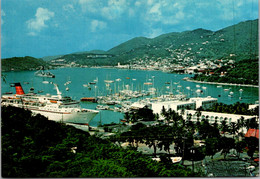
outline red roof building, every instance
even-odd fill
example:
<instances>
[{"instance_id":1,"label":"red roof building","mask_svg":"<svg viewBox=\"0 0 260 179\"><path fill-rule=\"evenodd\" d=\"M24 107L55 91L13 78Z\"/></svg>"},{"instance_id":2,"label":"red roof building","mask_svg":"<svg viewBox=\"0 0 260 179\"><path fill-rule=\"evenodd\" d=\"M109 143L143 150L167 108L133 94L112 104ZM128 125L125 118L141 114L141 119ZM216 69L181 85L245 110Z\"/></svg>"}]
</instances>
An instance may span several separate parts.
<instances>
[{"instance_id":1,"label":"red roof building","mask_svg":"<svg viewBox=\"0 0 260 179\"><path fill-rule=\"evenodd\" d=\"M245 135L245 137L255 137L259 139L259 129L249 129Z\"/></svg>"}]
</instances>

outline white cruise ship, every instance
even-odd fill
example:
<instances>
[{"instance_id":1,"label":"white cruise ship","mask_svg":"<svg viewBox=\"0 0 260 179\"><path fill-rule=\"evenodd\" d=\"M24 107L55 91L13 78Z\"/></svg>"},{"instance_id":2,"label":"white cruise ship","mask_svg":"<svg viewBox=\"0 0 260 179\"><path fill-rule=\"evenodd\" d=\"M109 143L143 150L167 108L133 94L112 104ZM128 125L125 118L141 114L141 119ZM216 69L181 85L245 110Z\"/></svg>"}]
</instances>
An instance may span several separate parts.
<instances>
[{"instance_id":1,"label":"white cruise ship","mask_svg":"<svg viewBox=\"0 0 260 179\"><path fill-rule=\"evenodd\" d=\"M59 122L79 124L87 124L97 115L99 111L90 109L85 109L80 107L79 101L73 100L69 97L63 97L61 92L60 92L56 83L54 85L57 91L57 95L52 95L48 94L44 95L35 94L32 89L29 93L25 94L23 89L20 83L13 83L16 90L16 94L6 94L2 95L1 101L1 105L9 106L8 105L22 108L26 109L31 110L33 114L40 114L46 116L49 120L53 120Z\"/></svg>"}]
</instances>

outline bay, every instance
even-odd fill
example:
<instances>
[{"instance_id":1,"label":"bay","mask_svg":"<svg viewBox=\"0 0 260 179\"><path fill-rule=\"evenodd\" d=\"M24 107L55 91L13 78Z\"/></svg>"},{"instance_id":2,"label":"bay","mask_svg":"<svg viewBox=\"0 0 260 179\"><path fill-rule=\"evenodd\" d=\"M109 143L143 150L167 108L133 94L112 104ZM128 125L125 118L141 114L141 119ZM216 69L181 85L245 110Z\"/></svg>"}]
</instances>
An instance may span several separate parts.
<instances>
[{"instance_id":1,"label":"bay","mask_svg":"<svg viewBox=\"0 0 260 179\"><path fill-rule=\"evenodd\" d=\"M6 83L1 80L1 93L9 92L10 91L15 92L14 88L10 87L10 83L19 82L21 83L25 92L28 92L31 87L34 87L35 92L42 90L44 94L48 93L53 94L57 94L52 83L43 83L43 81L52 82L58 84L60 90L64 95L72 97L72 99L79 100L83 97L105 96L119 91L125 89L132 89L137 91L146 90L146 92L150 88L155 88L158 95L168 94L170 92L177 95L180 91L188 96L186 97L203 97L210 96L218 99L218 101L227 104L232 104L238 102L249 103L254 104L259 98L259 88L253 87L237 86L223 85L220 87L216 84L205 84L186 81L182 80L183 78L193 76L188 74L172 74L159 71L148 71L123 69L105 68L57 68L59 69L50 70L51 73L55 74L56 78L47 78L39 77L34 75L35 71L7 72L2 72L2 74L6 75ZM112 122L117 123L125 116L122 113L110 111L101 111L90 123L91 126L96 126L100 123L107 124ZM81 106L85 108L95 109L97 103L81 102ZM88 86L92 89L82 86L95 80L99 81L95 84ZM114 82L110 84L109 91L104 80L113 80ZM68 81L72 82L68 85L63 85ZM202 90L202 93L197 93L196 90ZM150 85L144 85L144 83L153 83ZM230 92L234 92L231 98L230 96ZM68 87L69 91L66 91L66 87ZM239 99L241 96L242 100Z\"/></svg>"}]
</instances>

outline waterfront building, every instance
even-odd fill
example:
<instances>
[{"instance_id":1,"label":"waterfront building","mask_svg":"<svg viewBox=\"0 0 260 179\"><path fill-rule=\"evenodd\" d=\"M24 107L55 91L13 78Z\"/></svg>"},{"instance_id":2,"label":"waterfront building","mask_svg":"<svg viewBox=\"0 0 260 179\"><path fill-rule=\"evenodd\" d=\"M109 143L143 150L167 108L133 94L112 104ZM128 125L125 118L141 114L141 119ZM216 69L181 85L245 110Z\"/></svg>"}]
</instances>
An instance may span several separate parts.
<instances>
[{"instance_id":1,"label":"waterfront building","mask_svg":"<svg viewBox=\"0 0 260 179\"><path fill-rule=\"evenodd\" d=\"M184 109L194 109L196 108L196 104L195 102L187 101L179 101L175 100L177 101L172 101L156 102L152 103L152 107L153 113L158 113L160 115L161 112L164 106L165 110L169 110L170 108L175 111L177 112L178 111Z\"/></svg>"},{"instance_id":2,"label":"waterfront building","mask_svg":"<svg viewBox=\"0 0 260 179\"><path fill-rule=\"evenodd\" d=\"M226 119L228 124L231 124L229 123L233 122L237 123L239 119L244 118L244 120L249 120L255 118L257 118L257 116L243 115L236 114L222 113L213 112L205 111L200 111L201 115L199 116L199 120L206 119L208 119L209 123L214 123L215 121L219 124L221 124L221 120L222 121ZM185 112L183 118L186 120L189 114L190 116L191 114L191 121L196 122L198 118L197 111L195 110L185 110Z\"/></svg>"},{"instance_id":3,"label":"waterfront building","mask_svg":"<svg viewBox=\"0 0 260 179\"><path fill-rule=\"evenodd\" d=\"M162 109L164 105L165 110L169 110L170 108L176 112L187 109L197 109L201 107L205 110L211 108L213 105L217 103L217 98L213 98L208 96L209 97L204 98L200 97L196 98L190 98L190 99L186 101L172 100L173 101L156 102L152 103L152 107L153 113L157 113L160 114L162 110Z\"/></svg>"},{"instance_id":4,"label":"waterfront building","mask_svg":"<svg viewBox=\"0 0 260 179\"><path fill-rule=\"evenodd\" d=\"M217 98L213 98L209 96L205 98L198 97L196 98L190 98L189 102L190 101L191 102L195 102L196 104L196 109L200 108L201 106L204 110L207 109L208 109L212 107L216 104L217 104L218 99Z\"/></svg>"}]
</instances>

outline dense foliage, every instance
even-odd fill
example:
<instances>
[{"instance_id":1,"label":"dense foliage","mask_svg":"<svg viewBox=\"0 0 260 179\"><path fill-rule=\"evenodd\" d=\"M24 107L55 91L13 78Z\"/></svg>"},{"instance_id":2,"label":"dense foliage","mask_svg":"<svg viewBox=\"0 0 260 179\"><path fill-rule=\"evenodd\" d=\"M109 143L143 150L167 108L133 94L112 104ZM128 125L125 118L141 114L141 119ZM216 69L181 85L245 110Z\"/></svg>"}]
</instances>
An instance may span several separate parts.
<instances>
[{"instance_id":1,"label":"dense foliage","mask_svg":"<svg viewBox=\"0 0 260 179\"><path fill-rule=\"evenodd\" d=\"M51 121L40 115L32 116L31 111L8 106L10 107L2 107L2 156L2 176L5 177L90 177L145 177L188 176L195 175L189 170L180 165L167 165L162 162L157 162L135 150L125 149L108 141L94 136L90 136L88 132L85 132L64 124Z\"/></svg>"},{"instance_id":2,"label":"dense foliage","mask_svg":"<svg viewBox=\"0 0 260 179\"><path fill-rule=\"evenodd\" d=\"M12 70L14 71L31 70L35 70L40 67L43 66L48 67L51 65L41 59L33 58L35 57L26 56L24 57L17 57L2 59L1 62L2 71L8 71Z\"/></svg>"},{"instance_id":3,"label":"dense foliage","mask_svg":"<svg viewBox=\"0 0 260 179\"><path fill-rule=\"evenodd\" d=\"M259 63L258 59L250 59L248 60L242 60L238 62L235 63L234 67L230 68L226 66L224 66L216 70L215 70L213 75L209 75L203 74L199 75L195 75L193 79L196 80L201 81L212 82L225 83L244 84L249 84L258 85L259 81L258 76L259 78L259 72L258 74L259 68ZM221 72L226 72L224 76L221 76Z\"/></svg>"},{"instance_id":4,"label":"dense foliage","mask_svg":"<svg viewBox=\"0 0 260 179\"><path fill-rule=\"evenodd\" d=\"M253 108L255 109L248 110L249 104L236 102L237 103L231 104L217 103L210 109L207 109L210 111L224 113L236 114L247 115L259 115L259 107Z\"/></svg>"}]
</instances>

